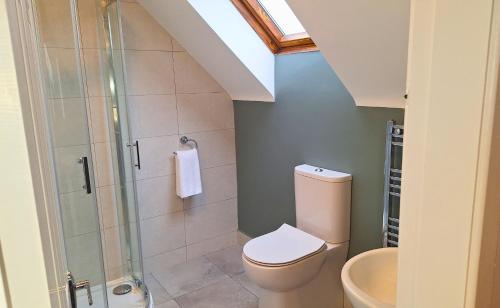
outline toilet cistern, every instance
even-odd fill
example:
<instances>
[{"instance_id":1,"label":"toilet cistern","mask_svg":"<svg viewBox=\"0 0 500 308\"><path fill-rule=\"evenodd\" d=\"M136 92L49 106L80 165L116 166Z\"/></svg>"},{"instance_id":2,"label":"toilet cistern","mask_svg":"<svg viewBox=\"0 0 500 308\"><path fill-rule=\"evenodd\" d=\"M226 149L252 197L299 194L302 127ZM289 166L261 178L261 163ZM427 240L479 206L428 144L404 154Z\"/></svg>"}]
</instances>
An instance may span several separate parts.
<instances>
[{"instance_id":1,"label":"toilet cistern","mask_svg":"<svg viewBox=\"0 0 500 308\"><path fill-rule=\"evenodd\" d=\"M285 308L328 307L339 308L343 307L343 293L340 276L342 267L346 260L349 240L351 188L352 176L349 174L308 165L296 166L294 172L297 228L284 224L277 230L251 240L245 245L242 258L245 270L250 279L262 288L259 307L264 308Z\"/></svg>"}]
</instances>

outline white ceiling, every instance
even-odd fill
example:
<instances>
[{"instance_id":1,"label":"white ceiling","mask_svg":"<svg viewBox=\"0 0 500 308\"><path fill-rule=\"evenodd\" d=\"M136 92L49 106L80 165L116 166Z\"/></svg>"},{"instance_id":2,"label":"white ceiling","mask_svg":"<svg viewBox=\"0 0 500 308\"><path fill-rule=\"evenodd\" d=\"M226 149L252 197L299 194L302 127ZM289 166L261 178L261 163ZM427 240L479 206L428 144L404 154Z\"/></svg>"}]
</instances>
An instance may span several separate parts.
<instances>
[{"instance_id":1,"label":"white ceiling","mask_svg":"<svg viewBox=\"0 0 500 308\"><path fill-rule=\"evenodd\" d=\"M409 26L409 0L306 0L286 0L354 99L357 106L404 108L405 103ZM265 101L274 101L274 56L229 0L139 0L149 13L212 75L234 100Z\"/></svg>"},{"instance_id":2,"label":"white ceiling","mask_svg":"<svg viewBox=\"0 0 500 308\"><path fill-rule=\"evenodd\" d=\"M352 96L358 106L393 107L404 108L405 102L403 97L406 92L406 77L408 48L410 0L306 0L286 0Z\"/></svg>"}]
</instances>

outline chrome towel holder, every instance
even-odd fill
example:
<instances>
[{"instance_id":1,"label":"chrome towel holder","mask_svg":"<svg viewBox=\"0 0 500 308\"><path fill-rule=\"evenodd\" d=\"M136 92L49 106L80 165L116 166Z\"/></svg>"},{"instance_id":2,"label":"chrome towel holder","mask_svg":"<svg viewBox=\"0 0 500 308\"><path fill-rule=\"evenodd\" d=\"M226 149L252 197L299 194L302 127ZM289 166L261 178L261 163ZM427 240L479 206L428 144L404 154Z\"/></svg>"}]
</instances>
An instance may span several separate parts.
<instances>
[{"instance_id":1,"label":"chrome towel holder","mask_svg":"<svg viewBox=\"0 0 500 308\"><path fill-rule=\"evenodd\" d=\"M182 136L180 139L181 144L186 144L190 142L194 143L195 144L195 148L198 148L198 145L196 140L189 138L186 136Z\"/></svg>"},{"instance_id":2,"label":"chrome towel holder","mask_svg":"<svg viewBox=\"0 0 500 308\"><path fill-rule=\"evenodd\" d=\"M191 138L189 138L186 136L182 136L180 139L180 143L184 145L189 143L193 143L195 149L198 149L198 145L197 141ZM175 155L178 153L174 152L172 153Z\"/></svg>"}]
</instances>

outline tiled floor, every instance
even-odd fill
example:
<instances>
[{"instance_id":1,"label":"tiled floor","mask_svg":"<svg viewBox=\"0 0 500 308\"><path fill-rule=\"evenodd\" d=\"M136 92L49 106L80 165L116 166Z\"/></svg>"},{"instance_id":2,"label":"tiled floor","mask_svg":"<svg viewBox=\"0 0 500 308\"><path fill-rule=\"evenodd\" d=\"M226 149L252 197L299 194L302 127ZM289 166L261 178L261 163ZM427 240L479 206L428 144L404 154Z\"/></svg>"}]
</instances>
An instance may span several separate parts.
<instances>
[{"instance_id":1,"label":"tiled floor","mask_svg":"<svg viewBox=\"0 0 500 308\"><path fill-rule=\"evenodd\" d=\"M154 272L146 277L146 282L153 295L156 308L199 308L203 307L218 308L252 308L258 306L259 287L254 284L246 277L241 260L242 246L236 245L210 254L163 270Z\"/></svg>"}]
</instances>

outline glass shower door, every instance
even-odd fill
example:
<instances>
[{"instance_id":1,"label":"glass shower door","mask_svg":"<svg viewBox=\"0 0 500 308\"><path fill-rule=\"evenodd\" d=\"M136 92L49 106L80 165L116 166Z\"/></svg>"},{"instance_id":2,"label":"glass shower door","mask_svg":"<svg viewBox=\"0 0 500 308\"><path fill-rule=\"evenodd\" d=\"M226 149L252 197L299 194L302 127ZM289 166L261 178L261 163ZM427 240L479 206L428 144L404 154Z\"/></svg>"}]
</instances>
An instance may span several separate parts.
<instances>
[{"instance_id":1,"label":"glass shower door","mask_svg":"<svg viewBox=\"0 0 500 308\"><path fill-rule=\"evenodd\" d=\"M119 6L117 1L85 0L31 0L35 21L34 25L41 76L44 88L44 106L46 110L47 124L57 190L57 207L61 217L61 235L65 246L60 248L65 257L63 267L68 270L68 288L72 307L134 307L148 305L148 294L143 275L134 173L134 165L140 169L139 144L130 139L126 102ZM93 30L99 29L98 48L101 56L95 61L86 56L95 52L82 48L85 37L82 33L92 28L92 18L95 26ZM97 86L98 79L104 82L104 92L99 95L90 89ZM89 5L92 1L96 4L97 20L93 17L89 19ZM96 95L106 102L106 111L96 107ZM112 218L116 210L117 218L106 230L106 213ZM95 136L102 136L106 126L110 128L104 142ZM58 284L57 293L65 287ZM98 198L100 202L100 214L98 210ZM89 122L90 109L93 116ZM101 190L96 196L96 188ZM104 243L101 238L106 233ZM116 196L109 196L114 191Z\"/></svg>"},{"instance_id":2,"label":"glass shower door","mask_svg":"<svg viewBox=\"0 0 500 308\"><path fill-rule=\"evenodd\" d=\"M118 207L118 216L120 224L120 237L122 257L125 264L124 274L142 290L146 302L148 302L148 293L143 276L139 221L138 218L135 181L135 168L140 169L140 146L138 141L132 140L128 121L129 120L126 98L126 89L120 13L119 2L115 0L97 1L100 5L99 17L102 18L102 27L100 35L101 45L101 57L103 61L103 74L106 86L105 87L108 112L108 119L112 149L112 157L115 183L117 183L116 196Z\"/></svg>"},{"instance_id":3,"label":"glass shower door","mask_svg":"<svg viewBox=\"0 0 500 308\"><path fill-rule=\"evenodd\" d=\"M71 274L68 274L68 286L73 302L80 307L107 307L107 300L103 258L96 194L92 152L87 113L88 104L84 89L84 83L81 70L81 58L75 19L76 10L74 1L64 0L33 0L32 4L37 23L37 45L44 88L46 113L57 188L58 206L61 217L66 267Z\"/></svg>"}]
</instances>

